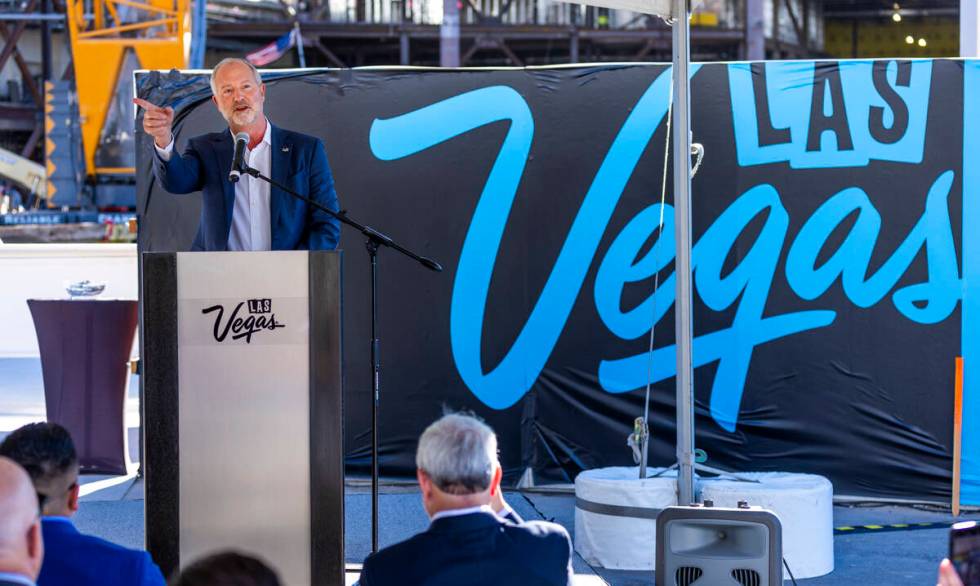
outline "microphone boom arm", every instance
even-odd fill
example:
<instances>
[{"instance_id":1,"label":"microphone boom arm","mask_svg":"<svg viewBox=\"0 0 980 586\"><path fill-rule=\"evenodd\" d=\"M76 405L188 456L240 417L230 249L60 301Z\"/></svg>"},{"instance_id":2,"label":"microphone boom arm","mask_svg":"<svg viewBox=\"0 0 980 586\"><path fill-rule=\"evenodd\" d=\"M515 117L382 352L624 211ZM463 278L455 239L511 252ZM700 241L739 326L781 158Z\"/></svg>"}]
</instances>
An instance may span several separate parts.
<instances>
[{"instance_id":1,"label":"microphone boom arm","mask_svg":"<svg viewBox=\"0 0 980 586\"><path fill-rule=\"evenodd\" d=\"M386 235L349 217L345 211L335 211L263 175L242 160L239 171L264 181L324 212L362 233L367 239L365 243L371 266L371 377L372 381L371 470L371 513L372 553L379 550L378 528L380 459L379 454L380 441L378 420L380 408L381 375L380 342L378 334L378 308L377 285L378 272L377 253L380 246L391 248L417 261L428 269L438 272L442 271L441 265L433 259L423 257L399 245Z\"/></svg>"},{"instance_id":2,"label":"microphone boom arm","mask_svg":"<svg viewBox=\"0 0 980 586\"><path fill-rule=\"evenodd\" d=\"M243 161L239 170L253 177L260 179L302 201L318 209L327 213L341 222L362 233L372 243L376 246L385 246L397 251L408 257L417 261L428 269L438 272L443 271L442 267L437 261L417 254L400 245L386 235L370 227L360 223L347 215L346 210L334 211L314 200L302 195L274 180L261 174L258 170L249 166Z\"/></svg>"}]
</instances>

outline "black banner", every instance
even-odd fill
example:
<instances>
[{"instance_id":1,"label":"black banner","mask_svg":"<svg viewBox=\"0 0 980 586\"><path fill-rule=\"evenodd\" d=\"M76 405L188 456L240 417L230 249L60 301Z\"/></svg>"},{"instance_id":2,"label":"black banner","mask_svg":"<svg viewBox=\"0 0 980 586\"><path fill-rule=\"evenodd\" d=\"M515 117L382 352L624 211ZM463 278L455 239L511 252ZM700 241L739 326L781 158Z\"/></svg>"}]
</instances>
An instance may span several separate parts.
<instances>
[{"instance_id":1,"label":"black banner","mask_svg":"<svg viewBox=\"0 0 980 586\"><path fill-rule=\"evenodd\" d=\"M536 482L569 482L584 468L633 463L625 438L643 409L645 386L651 380L651 465L674 462L674 231L670 173L664 178L670 67L619 64L515 70L324 70L268 74L266 112L272 123L324 139L342 209L447 267L437 275L388 250L380 253L381 421L383 475L412 473L416 437L445 408L474 410L497 430L509 482L531 467ZM733 470L813 472L829 476L838 494L948 500L951 482L954 361L961 353L963 283L959 260L963 249L964 61L921 60L710 64L692 69L693 135L706 152L693 184L696 441L714 466ZM367 471L370 445L369 269L359 233L344 230L344 327L348 464L353 471ZM170 196L152 179L150 137L138 137L140 244L143 251L188 250L197 226L200 196ZM191 136L224 128L204 75L139 73L138 96L177 108L177 148ZM972 460L974 434L967 414L964 473L967 484L980 463Z\"/></svg>"}]
</instances>

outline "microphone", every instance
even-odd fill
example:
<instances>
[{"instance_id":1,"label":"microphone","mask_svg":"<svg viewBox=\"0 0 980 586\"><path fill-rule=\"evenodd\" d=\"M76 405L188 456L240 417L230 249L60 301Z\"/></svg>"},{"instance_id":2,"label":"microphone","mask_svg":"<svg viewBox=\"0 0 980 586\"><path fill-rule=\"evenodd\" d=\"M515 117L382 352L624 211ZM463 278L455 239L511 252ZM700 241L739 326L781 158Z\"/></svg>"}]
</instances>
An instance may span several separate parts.
<instances>
[{"instance_id":1,"label":"microphone","mask_svg":"<svg viewBox=\"0 0 980 586\"><path fill-rule=\"evenodd\" d=\"M240 132L234 138L235 142L232 166L228 178L231 183L238 183L244 163L244 157L247 146L249 142L249 135L245 132Z\"/></svg>"}]
</instances>

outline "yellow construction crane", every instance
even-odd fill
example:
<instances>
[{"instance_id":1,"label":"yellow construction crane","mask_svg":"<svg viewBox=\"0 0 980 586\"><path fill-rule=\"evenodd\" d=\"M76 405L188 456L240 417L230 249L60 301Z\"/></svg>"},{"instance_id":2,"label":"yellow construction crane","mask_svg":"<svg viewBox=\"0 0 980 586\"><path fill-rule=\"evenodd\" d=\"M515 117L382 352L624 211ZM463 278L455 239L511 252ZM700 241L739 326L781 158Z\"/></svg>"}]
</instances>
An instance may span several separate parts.
<instances>
[{"instance_id":1,"label":"yellow construction crane","mask_svg":"<svg viewBox=\"0 0 980 586\"><path fill-rule=\"evenodd\" d=\"M42 199L46 198L46 176L44 167L29 159L0 147L0 175L12 181L27 192L29 196L35 196Z\"/></svg>"},{"instance_id":2,"label":"yellow construction crane","mask_svg":"<svg viewBox=\"0 0 980 586\"><path fill-rule=\"evenodd\" d=\"M67 16L78 99L84 157L88 175L134 175L135 169L131 167L96 167L96 156L111 104L121 84L131 82L120 78L121 72L130 70L125 67L127 53L134 53L140 68L149 69L186 68L190 46L190 19L189 0L66 0ZM90 10L90 19L85 13Z\"/></svg>"}]
</instances>

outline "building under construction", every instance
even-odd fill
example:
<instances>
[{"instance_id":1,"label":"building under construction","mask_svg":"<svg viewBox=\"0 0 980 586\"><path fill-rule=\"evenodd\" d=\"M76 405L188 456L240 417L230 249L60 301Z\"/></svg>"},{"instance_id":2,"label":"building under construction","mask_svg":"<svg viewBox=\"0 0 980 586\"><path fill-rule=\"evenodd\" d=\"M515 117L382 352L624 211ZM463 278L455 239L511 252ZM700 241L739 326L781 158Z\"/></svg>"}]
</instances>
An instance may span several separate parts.
<instances>
[{"instance_id":1,"label":"building under construction","mask_svg":"<svg viewBox=\"0 0 980 586\"><path fill-rule=\"evenodd\" d=\"M129 209L134 205L132 70L207 67L228 56L241 56L292 33L297 47L265 67L353 67L373 65L519 66L608 61L670 61L671 37L669 25L654 17L551 0L215 0L204 3L193 0L0 0L0 188L4 212L20 208ZM959 0L888 2L868 0L701 0L692 19L692 54L697 61L872 56L950 56L957 55Z\"/></svg>"}]
</instances>

